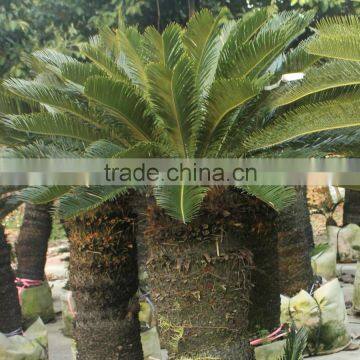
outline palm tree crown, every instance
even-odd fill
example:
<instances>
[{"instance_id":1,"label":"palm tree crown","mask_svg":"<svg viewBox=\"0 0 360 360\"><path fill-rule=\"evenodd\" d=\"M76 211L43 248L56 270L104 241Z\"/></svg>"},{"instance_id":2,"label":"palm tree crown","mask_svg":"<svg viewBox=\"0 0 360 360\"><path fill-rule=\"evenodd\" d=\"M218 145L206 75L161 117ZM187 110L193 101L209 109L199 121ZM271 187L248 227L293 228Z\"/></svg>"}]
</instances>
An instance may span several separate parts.
<instances>
[{"instance_id":1,"label":"palm tree crown","mask_svg":"<svg viewBox=\"0 0 360 360\"><path fill-rule=\"evenodd\" d=\"M273 154L285 154L284 147L296 151L303 139L321 131L337 130L360 125L360 120L353 116L357 103L354 98L338 88L352 87L360 82L360 64L353 61L346 72L341 59L325 63L320 62L321 54L310 54L305 51L308 41L300 42L294 49L294 44L313 19L314 12L288 12L276 13L268 8L250 12L238 20L231 20L225 8L216 18L207 9L193 15L185 29L176 24L169 24L162 34L151 26L141 35L135 27L127 27L121 22L115 32L106 27L79 50L89 61L83 62L52 50L36 51L32 58L33 67L38 73L34 80L10 79L4 84L9 91L25 100L40 103L40 110L31 114L7 115L3 123L13 131L39 135L37 142L18 148L17 153L28 157L41 148L41 154L54 154L58 148L62 155L65 147L69 153L89 157L181 157L185 158L268 155L270 147ZM117 186L67 187L33 187L23 191L23 196L35 202L50 201L60 196L60 212L65 216L76 215L124 192L126 188ZM192 187L184 185L157 188L154 192L158 202L170 215L186 223L196 215L207 189L199 186ZM247 186L242 188L278 209L285 207L293 198L293 189L277 186ZM305 72L304 80L294 83L281 84L276 90L267 91L265 87L277 82L283 74L290 72ZM53 143L47 146L50 137Z\"/></svg>"}]
</instances>

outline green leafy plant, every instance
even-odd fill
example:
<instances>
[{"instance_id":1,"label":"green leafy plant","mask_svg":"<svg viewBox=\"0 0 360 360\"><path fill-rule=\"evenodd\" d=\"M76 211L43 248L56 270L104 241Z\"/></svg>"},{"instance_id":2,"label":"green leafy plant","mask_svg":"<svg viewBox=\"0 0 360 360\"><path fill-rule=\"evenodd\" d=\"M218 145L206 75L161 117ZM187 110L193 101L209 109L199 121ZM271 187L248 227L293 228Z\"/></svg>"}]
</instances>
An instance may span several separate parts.
<instances>
[{"instance_id":1,"label":"green leafy plant","mask_svg":"<svg viewBox=\"0 0 360 360\"><path fill-rule=\"evenodd\" d=\"M278 359L281 360L303 360L303 354L307 344L307 332L306 328L302 328L296 331L296 328L293 324L287 338L284 353L285 354Z\"/></svg>"},{"instance_id":2,"label":"green leafy plant","mask_svg":"<svg viewBox=\"0 0 360 360\"><path fill-rule=\"evenodd\" d=\"M330 248L330 245L326 243L320 243L322 244L318 244L312 249L311 254L312 257L317 255L321 255L322 254Z\"/></svg>"},{"instance_id":3,"label":"green leafy plant","mask_svg":"<svg viewBox=\"0 0 360 360\"><path fill-rule=\"evenodd\" d=\"M229 19L229 11L224 8L216 18L207 9L197 13L184 28L172 23L161 34L153 27L147 28L142 35L135 27L126 27L122 21L115 32L105 27L88 43L81 46L81 55L89 60L85 63L50 49L33 53L33 63L40 73L33 81L10 79L4 83L9 91L25 100L40 103L43 110L32 114L5 116L4 124L13 131L36 135L41 139L52 138L54 143L50 148L40 141L18 149L17 155L30 156L37 152L47 157L69 151L69 143L73 155L89 157L216 157L283 156L290 152L306 153L300 140L322 131L345 129L358 126L360 122L354 115L357 111L358 98L341 93L334 96L340 85L350 87L359 82L357 63L353 65L345 79L340 62L321 64L318 55L310 55L305 52L306 41L288 52L289 46L302 33L313 19L314 12L274 12L273 8L264 8L249 13L236 21ZM95 187L74 187L32 188L23 191L23 198L37 202L49 201L60 196L59 209L62 216L72 216L92 208L126 191L123 187ZM206 187L193 187L182 185L155 188L154 193L158 203L169 215L184 222L190 222L196 214L207 191ZM252 194L276 209L282 209L294 200L293 189L279 186L242 186L242 190ZM276 90L266 91L265 86L276 83L284 72L305 72L304 80L294 83L281 84Z\"/></svg>"}]
</instances>

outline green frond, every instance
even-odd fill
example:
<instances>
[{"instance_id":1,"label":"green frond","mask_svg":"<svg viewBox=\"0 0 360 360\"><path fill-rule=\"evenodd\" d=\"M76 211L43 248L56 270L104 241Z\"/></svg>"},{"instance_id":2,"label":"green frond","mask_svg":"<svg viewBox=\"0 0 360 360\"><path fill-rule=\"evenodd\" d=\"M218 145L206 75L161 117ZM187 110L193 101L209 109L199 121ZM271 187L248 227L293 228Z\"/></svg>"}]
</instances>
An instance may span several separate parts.
<instances>
[{"instance_id":1,"label":"green frond","mask_svg":"<svg viewBox=\"0 0 360 360\"><path fill-rule=\"evenodd\" d=\"M154 27L148 27L145 32L144 37L144 49L148 62L152 62L162 64L166 69L172 70L180 59L184 52L184 48L182 40L183 30L178 24L171 23L166 28L161 35Z\"/></svg>"},{"instance_id":2,"label":"green frond","mask_svg":"<svg viewBox=\"0 0 360 360\"><path fill-rule=\"evenodd\" d=\"M120 53L120 43L119 39L118 34L113 31L112 29L107 26L106 26L99 29L99 36L101 40L101 46L105 48L114 58L118 57Z\"/></svg>"},{"instance_id":3,"label":"green frond","mask_svg":"<svg viewBox=\"0 0 360 360\"><path fill-rule=\"evenodd\" d=\"M273 123L262 130L256 132L249 136L245 142L245 148L249 151L255 151L275 146L289 141L298 137L328 130L344 129L351 127L355 127L360 125L360 119L358 113L360 104L358 99L343 97L332 101L321 103L306 105L286 113Z\"/></svg>"},{"instance_id":4,"label":"green frond","mask_svg":"<svg viewBox=\"0 0 360 360\"><path fill-rule=\"evenodd\" d=\"M99 158L111 158L115 156L117 154L124 150L123 147L122 147L107 140L103 139L94 142L87 146L84 153L84 157Z\"/></svg>"},{"instance_id":5,"label":"green frond","mask_svg":"<svg viewBox=\"0 0 360 360\"><path fill-rule=\"evenodd\" d=\"M117 64L115 60L106 53L101 47L97 47L93 45L89 44L85 44L80 47L80 52L90 60L94 65L98 67L100 71L105 72L107 75L115 80L125 81L129 81L128 77L125 73Z\"/></svg>"},{"instance_id":6,"label":"green frond","mask_svg":"<svg viewBox=\"0 0 360 360\"><path fill-rule=\"evenodd\" d=\"M34 102L30 102L25 101L21 98L13 94L7 90L0 84L0 113L7 114L17 114L26 113L32 111L37 111L39 106Z\"/></svg>"},{"instance_id":7,"label":"green frond","mask_svg":"<svg viewBox=\"0 0 360 360\"><path fill-rule=\"evenodd\" d=\"M266 7L259 9L255 9L245 14L238 20L233 25L230 30L230 33L226 39L220 55L219 66L220 69L224 68L233 55L234 51L238 48L249 42L252 38L253 39L261 28L266 22L271 14Z\"/></svg>"},{"instance_id":8,"label":"green frond","mask_svg":"<svg viewBox=\"0 0 360 360\"><path fill-rule=\"evenodd\" d=\"M205 97L215 77L217 66L219 59L221 50L225 40L220 37L223 24L225 19L226 11L222 10L215 19L209 10L203 9L192 17L188 23L186 31L184 35L184 43L189 54L195 66L196 86L201 97Z\"/></svg>"},{"instance_id":9,"label":"green frond","mask_svg":"<svg viewBox=\"0 0 360 360\"><path fill-rule=\"evenodd\" d=\"M154 26L150 26L145 29L144 36L144 55L149 63L151 62L158 63L165 65L164 51L164 47L162 35Z\"/></svg>"},{"instance_id":10,"label":"green frond","mask_svg":"<svg viewBox=\"0 0 360 360\"><path fill-rule=\"evenodd\" d=\"M327 63L319 67L312 67L307 71L303 80L296 82L292 82L280 87L272 92L268 100L268 104L273 108L283 106L300 100L305 97L327 90L342 87L360 84L360 63L335 60Z\"/></svg>"},{"instance_id":11,"label":"green frond","mask_svg":"<svg viewBox=\"0 0 360 360\"><path fill-rule=\"evenodd\" d=\"M148 114L148 105L145 99L140 95L135 87L129 83L111 80L111 79L100 77L91 77L86 81L85 88L85 94L93 101L104 108L130 130L134 138L141 141L148 141L152 140L153 121L152 117Z\"/></svg>"},{"instance_id":12,"label":"green frond","mask_svg":"<svg viewBox=\"0 0 360 360\"><path fill-rule=\"evenodd\" d=\"M360 29L360 20L359 16L355 15L348 15L346 16L339 16L327 17L320 20L316 25L317 31L326 36L331 36L335 34L338 34L346 36L354 36L359 35Z\"/></svg>"},{"instance_id":13,"label":"green frond","mask_svg":"<svg viewBox=\"0 0 360 360\"><path fill-rule=\"evenodd\" d=\"M198 146L198 156L201 157L206 156L209 150L220 146L221 141L230 124L231 116L234 112L237 109L256 96L260 92L261 88L260 84L243 78L244 79L219 80L214 83L210 91L204 123L200 131Z\"/></svg>"},{"instance_id":14,"label":"green frond","mask_svg":"<svg viewBox=\"0 0 360 360\"><path fill-rule=\"evenodd\" d=\"M27 132L49 136L60 136L74 138L86 142L90 142L104 138L109 137L109 132L99 130L80 120L61 113L56 113L52 114L47 112L42 112L38 113L33 113L29 114L8 116L7 120L4 120L5 124L10 127L19 131Z\"/></svg>"},{"instance_id":15,"label":"green frond","mask_svg":"<svg viewBox=\"0 0 360 360\"><path fill-rule=\"evenodd\" d=\"M358 16L345 16L343 17L332 17L321 20L317 25L317 36L308 44L307 49L310 53L324 57L354 61L360 61L360 20Z\"/></svg>"},{"instance_id":16,"label":"green frond","mask_svg":"<svg viewBox=\"0 0 360 360\"><path fill-rule=\"evenodd\" d=\"M305 136L297 138L288 142L263 151L257 152L255 156L262 158L268 157L275 158L307 158L311 157L316 158L323 158L329 155L336 155L344 157L360 157L360 127L357 127L355 131L353 128L326 131L319 133L315 133Z\"/></svg>"},{"instance_id":17,"label":"green frond","mask_svg":"<svg viewBox=\"0 0 360 360\"><path fill-rule=\"evenodd\" d=\"M60 65L60 68L62 76L74 83L84 86L87 79L92 76L106 76L106 73L93 64L87 63L80 63L71 62Z\"/></svg>"},{"instance_id":18,"label":"green frond","mask_svg":"<svg viewBox=\"0 0 360 360\"><path fill-rule=\"evenodd\" d=\"M223 78L240 77L248 76L253 78L263 74L277 58L280 55L284 52L288 45L302 33L312 20L314 15L314 11L310 11L303 14L298 12L283 12L276 15L263 26L253 40L234 48L232 53L226 61L219 64L218 72L218 76Z\"/></svg>"},{"instance_id":19,"label":"green frond","mask_svg":"<svg viewBox=\"0 0 360 360\"><path fill-rule=\"evenodd\" d=\"M3 146L11 147L15 147L27 142L31 139L29 135L12 129L7 126L3 123L1 123L1 117L0 120L0 148L5 147Z\"/></svg>"},{"instance_id":20,"label":"green frond","mask_svg":"<svg viewBox=\"0 0 360 360\"><path fill-rule=\"evenodd\" d=\"M283 106L276 108L276 114L280 115L287 111L291 108L300 107L304 105L310 105L316 103L321 103L330 101L334 101L340 98L344 98L348 100L353 99L355 100L359 98L360 94L360 85L349 85L351 86L340 87L336 87L332 88L319 92L315 92L312 94L299 99L294 103L290 103L289 106ZM268 112L270 108L266 108ZM266 106L267 104L265 101L264 103ZM267 98L270 99L270 96Z\"/></svg>"},{"instance_id":21,"label":"green frond","mask_svg":"<svg viewBox=\"0 0 360 360\"><path fill-rule=\"evenodd\" d=\"M263 185L241 185L240 188L244 190L249 194L259 199L277 211L281 211L295 202L296 198L296 190L292 187L281 186Z\"/></svg>"},{"instance_id":22,"label":"green frond","mask_svg":"<svg viewBox=\"0 0 360 360\"><path fill-rule=\"evenodd\" d=\"M171 217L184 223L189 223L197 214L200 209L202 202L208 188L197 186L175 185L172 186L162 186L154 189L154 195L157 203Z\"/></svg>"},{"instance_id":23,"label":"green frond","mask_svg":"<svg viewBox=\"0 0 360 360\"><path fill-rule=\"evenodd\" d=\"M35 204L46 204L58 199L60 197L70 191L71 187L63 185L61 186L35 186L27 187L21 190L17 196L21 201L25 202L29 202Z\"/></svg>"},{"instance_id":24,"label":"green frond","mask_svg":"<svg viewBox=\"0 0 360 360\"><path fill-rule=\"evenodd\" d=\"M19 79L9 79L4 82L5 87L11 92L18 96L29 100L34 101L61 109L61 110L70 112L86 120L89 115L82 108L79 102L76 98L76 93L72 91L67 91L63 88L49 86L38 82Z\"/></svg>"},{"instance_id":25,"label":"green frond","mask_svg":"<svg viewBox=\"0 0 360 360\"><path fill-rule=\"evenodd\" d=\"M157 143L141 142L140 142L129 148L117 153L115 157L122 158L161 158L167 153L165 149L161 147L161 145Z\"/></svg>"},{"instance_id":26,"label":"green frond","mask_svg":"<svg viewBox=\"0 0 360 360\"><path fill-rule=\"evenodd\" d=\"M45 104L56 109L73 115L101 130L109 131L109 127L110 125L103 116L101 118L95 110L90 110L85 102L80 100L77 93L72 91L68 91L60 88L47 86L42 84L39 84L35 82L17 79L11 79L4 82L5 86L12 92L18 96ZM121 143L125 140L118 134L114 133L114 139Z\"/></svg>"},{"instance_id":27,"label":"green frond","mask_svg":"<svg viewBox=\"0 0 360 360\"><path fill-rule=\"evenodd\" d=\"M129 188L124 186L92 186L88 187L76 187L70 192L59 198L58 212L61 217L65 219L71 218L96 208L105 202L113 200L119 196L127 192Z\"/></svg>"},{"instance_id":28,"label":"green frond","mask_svg":"<svg viewBox=\"0 0 360 360\"><path fill-rule=\"evenodd\" d=\"M288 335L287 338L284 353L279 360L303 360L303 354L307 345L308 331L305 327L301 328L297 331L295 325L292 325L291 330Z\"/></svg>"},{"instance_id":29,"label":"green frond","mask_svg":"<svg viewBox=\"0 0 360 360\"><path fill-rule=\"evenodd\" d=\"M33 56L40 61L48 65L59 68L62 65L66 63L77 63L78 61L74 58L52 49L42 49L44 50L40 50L33 52Z\"/></svg>"},{"instance_id":30,"label":"green frond","mask_svg":"<svg viewBox=\"0 0 360 360\"><path fill-rule=\"evenodd\" d=\"M118 29L117 35L119 39L120 49L120 55L118 60L118 64L134 85L139 86L145 93L147 92L148 82L145 69L145 63L142 54L143 36L134 28L128 28L124 30Z\"/></svg>"},{"instance_id":31,"label":"green frond","mask_svg":"<svg viewBox=\"0 0 360 360\"><path fill-rule=\"evenodd\" d=\"M61 138L57 138L49 144L49 142L38 139L28 144L22 145L17 146L13 148L8 148L2 149L1 157L6 158L21 158L25 159L40 158L79 158L85 148L83 143L79 141L73 139Z\"/></svg>"},{"instance_id":32,"label":"green frond","mask_svg":"<svg viewBox=\"0 0 360 360\"><path fill-rule=\"evenodd\" d=\"M173 149L176 150L181 157L187 157L193 154L195 144L194 141L194 132L198 118L197 93L195 83L195 76L192 64L187 57L183 57L177 64L172 72L160 64L150 64L147 69L150 86L150 95L154 110L158 116L162 121L166 131L172 141Z\"/></svg>"},{"instance_id":33,"label":"green frond","mask_svg":"<svg viewBox=\"0 0 360 360\"><path fill-rule=\"evenodd\" d=\"M31 62L31 68L35 70L39 73L48 70L60 76L60 71L59 69L61 65L68 63L77 63L78 61L74 58L52 49L42 49L44 50L39 50L32 53L28 61Z\"/></svg>"},{"instance_id":34,"label":"green frond","mask_svg":"<svg viewBox=\"0 0 360 360\"><path fill-rule=\"evenodd\" d=\"M297 72L305 72L309 68L315 64L321 57L316 55L311 54L306 51L306 47L310 40L306 40L301 42L298 46L288 52L284 56L283 62L278 72L280 72L283 74Z\"/></svg>"}]
</instances>

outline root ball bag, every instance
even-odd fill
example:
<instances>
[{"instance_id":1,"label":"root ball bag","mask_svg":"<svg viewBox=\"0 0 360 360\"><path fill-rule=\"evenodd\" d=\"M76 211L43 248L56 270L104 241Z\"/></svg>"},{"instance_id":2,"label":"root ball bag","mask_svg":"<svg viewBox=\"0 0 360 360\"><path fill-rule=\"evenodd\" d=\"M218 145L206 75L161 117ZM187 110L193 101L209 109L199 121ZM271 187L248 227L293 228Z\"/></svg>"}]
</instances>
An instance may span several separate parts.
<instances>
[{"instance_id":1,"label":"root ball bag","mask_svg":"<svg viewBox=\"0 0 360 360\"><path fill-rule=\"evenodd\" d=\"M348 263L356 261L359 259L360 255L359 251L355 250L354 247L360 248L360 227L355 224L350 224L342 228L334 226L328 226L327 228L328 242L333 248L337 250L340 262L344 263Z\"/></svg>"},{"instance_id":2,"label":"root ball bag","mask_svg":"<svg viewBox=\"0 0 360 360\"><path fill-rule=\"evenodd\" d=\"M15 335L7 338L4 334L0 333L0 360L44 360L48 359L48 341L46 328L41 319L39 318L24 332L24 336Z\"/></svg>"},{"instance_id":3,"label":"root ball bag","mask_svg":"<svg viewBox=\"0 0 360 360\"><path fill-rule=\"evenodd\" d=\"M328 281L332 279L336 278L337 274L336 273L336 267L337 253L336 248L331 247L323 252L312 257L311 259L311 263L314 274L320 276L324 278Z\"/></svg>"},{"instance_id":4,"label":"root ball bag","mask_svg":"<svg viewBox=\"0 0 360 360\"><path fill-rule=\"evenodd\" d=\"M51 290L48 283L45 280L42 285L34 287L27 288L22 290L20 294L20 300L23 320L25 324L30 324L34 322L39 316L45 324L51 321L55 318L55 314L53 306L53 301L52 297Z\"/></svg>"},{"instance_id":5,"label":"root ball bag","mask_svg":"<svg viewBox=\"0 0 360 360\"><path fill-rule=\"evenodd\" d=\"M289 323L294 322L297 328L306 327L309 333L308 338L308 346L307 350L310 355L321 355L333 353L340 351L347 347L351 343L351 338L346 327L347 319L345 303L343 293L338 279L334 279L314 292L313 296L302 290L295 296L291 298L282 296L281 311L281 323Z\"/></svg>"}]
</instances>

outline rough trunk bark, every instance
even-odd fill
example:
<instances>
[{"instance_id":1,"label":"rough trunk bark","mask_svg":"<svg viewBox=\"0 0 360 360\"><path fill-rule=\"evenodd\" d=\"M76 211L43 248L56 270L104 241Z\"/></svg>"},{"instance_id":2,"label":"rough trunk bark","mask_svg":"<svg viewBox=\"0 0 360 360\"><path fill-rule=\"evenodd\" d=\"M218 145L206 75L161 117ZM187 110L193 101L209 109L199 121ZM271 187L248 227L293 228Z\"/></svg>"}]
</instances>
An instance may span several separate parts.
<instances>
[{"instance_id":1,"label":"rough trunk bark","mask_svg":"<svg viewBox=\"0 0 360 360\"><path fill-rule=\"evenodd\" d=\"M351 223L360 225L360 191L351 190L346 188L345 193L344 209L343 218L343 225L351 224Z\"/></svg>"},{"instance_id":2,"label":"rough trunk bark","mask_svg":"<svg viewBox=\"0 0 360 360\"><path fill-rule=\"evenodd\" d=\"M277 215L275 211L269 207L262 204L258 201L254 201L248 212L249 229L247 235L244 239L246 247L252 252L254 265L251 278L253 286L250 298L251 302L249 316L249 325L252 332L265 329L270 331L279 326L280 312L280 289L279 266L278 245L276 219Z\"/></svg>"},{"instance_id":3,"label":"rough trunk bark","mask_svg":"<svg viewBox=\"0 0 360 360\"><path fill-rule=\"evenodd\" d=\"M51 233L52 225L52 217L50 213L51 205L35 205L27 203L25 207L23 222L21 226L19 235L16 244L16 253L18 262L17 273L17 277L35 280L44 280L46 276L44 272L46 261L48 242Z\"/></svg>"},{"instance_id":4,"label":"rough trunk bark","mask_svg":"<svg viewBox=\"0 0 360 360\"><path fill-rule=\"evenodd\" d=\"M17 290L15 286L13 271L11 267L10 252L10 245L6 242L4 234L4 229L0 224L0 333L10 333L20 328L21 328L21 311L19 303Z\"/></svg>"},{"instance_id":5,"label":"rough trunk bark","mask_svg":"<svg viewBox=\"0 0 360 360\"><path fill-rule=\"evenodd\" d=\"M276 263L276 233L274 233L274 212L258 201L234 190L216 189L208 194L198 218L191 225L184 225L170 220L162 211L154 206L149 212L149 227L146 235L149 251L149 281L157 311L163 346L178 356L211 356L229 360L245 360L254 358L253 352L249 344L249 321L256 312L272 327L278 324L280 311L278 281L276 280L277 266L271 268L276 278L270 276L263 281L265 266L269 253L263 250L272 248L270 264ZM262 239L264 235L269 236L275 245L270 241L264 241L261 246L252 246L258 268L254 267L249 245ZM251 292L251 278L258 282ZM250 298L253 302L250 311ZM260 305L264 308L256 309Z\"/></svg>"},{"instance_id":6,"label":"rough trunk bark","mask_svg":"<svg viewBox=\"0 0 360 360\"><path fill-rule=\"evenodd\" d=\"M279 231L278 236L279 269L280 279L280 285L281 293L291 296L295 294L302 289L307 290L313 281L313 275L311 265L311 247L313 236L309 212L307 205L306 191L306 187L297 187L297 196L296 203L289 207L279 215L278 220Z\"/></svg>"},{"instance_id":7,"label":"rough trunk bark","mask_svg":"<svg viewBox=\"0 0 360 360\"><path fill-rule=\"evenodd\" d=\"M140 327L138 317L139 308L136 296L138 288L137 248L135 239L136 227L136 215L132 210L132 195L126 195L116 200L106 203L97 209L78 218L70 223L70 286L73 292L77 308L75 338L79 360L98 360L102 359L117 360L142 360L143 356L140 338Z\"/></svg>"}]
</instances>

